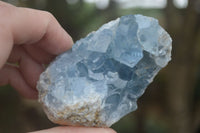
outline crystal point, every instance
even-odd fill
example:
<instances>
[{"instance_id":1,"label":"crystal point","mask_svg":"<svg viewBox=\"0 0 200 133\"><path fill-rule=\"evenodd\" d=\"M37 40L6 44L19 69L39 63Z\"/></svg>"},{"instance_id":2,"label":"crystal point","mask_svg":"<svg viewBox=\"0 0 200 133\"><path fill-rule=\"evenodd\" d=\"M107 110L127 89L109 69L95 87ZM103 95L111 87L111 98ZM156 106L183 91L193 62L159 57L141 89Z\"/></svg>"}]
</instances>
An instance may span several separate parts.
<instances>
[{"instance_id":1,"label":"crystal point","mask_svg":"<svg viewBox=\"0 0 200 133\"><path fill-rule=\"evenodd\" d=\"M37 88L39 92L39 100L43 105L45 111L49 119L55 123L66 125L76 125L102 127L109 127L127 114L137 109L137 100L144 92L146 88L153 80L153 79L160 69L167 65L171 58L172 41L168 33L159 25L157 20L153 18L140 15L127 15L110 22L104 25L98 30L89 34L86 38L81 39L75 43L71 50L59 55L48 67L41 75L37 85Z\"/></svg>"}]
</instances>

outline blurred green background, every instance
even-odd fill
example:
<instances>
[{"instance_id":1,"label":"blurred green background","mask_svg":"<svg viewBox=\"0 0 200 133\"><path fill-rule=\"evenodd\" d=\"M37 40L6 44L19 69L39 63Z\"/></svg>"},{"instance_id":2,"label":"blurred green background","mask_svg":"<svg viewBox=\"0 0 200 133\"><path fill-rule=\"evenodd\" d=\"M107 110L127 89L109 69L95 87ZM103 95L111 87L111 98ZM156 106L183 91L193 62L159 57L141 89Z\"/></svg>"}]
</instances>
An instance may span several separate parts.
<instances>
[{"instance_id":1,"label":"blurred green background","mask_svg":"<svg viewBox=\"0 0 200 133\"><path fill-rule=\"evenodd\" d=\"M162 70L151 85L147 89L145 93L138 101L138 108L135 112L131 113L112 126L118 133L200 133L200 0L118 0L3 0L18 6L28 7L32 8L49 11L55 16L60 23L73 38L75 41L85 36L90 32L97 29L103 24L120 16L128 14L141 14L154 17L159 19L160 23L170 34L173 39L173 45L172 60L167 67ZM45 115L40 105L35 101L24 99L10 86L5 86L0 88L0 133L20 133L43 129L52 127L57 125L50 122Z\"/></svg>"}]
</instances>

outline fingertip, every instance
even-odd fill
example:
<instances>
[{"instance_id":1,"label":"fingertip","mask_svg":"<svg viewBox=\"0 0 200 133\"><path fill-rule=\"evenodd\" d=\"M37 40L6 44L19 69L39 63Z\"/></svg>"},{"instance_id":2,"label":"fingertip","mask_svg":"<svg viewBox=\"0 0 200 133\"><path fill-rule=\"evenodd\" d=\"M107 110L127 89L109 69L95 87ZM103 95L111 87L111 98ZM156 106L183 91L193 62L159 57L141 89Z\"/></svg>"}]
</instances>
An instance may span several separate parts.
<instances>
[{"instance_id":1,"label":"fingertip","mask_svg":"<svg viewBox=\"0 0 200 133\"><path fill-rule=\"evenodd\" d=\"M62 30L63 34L63 38L62 41L63 39L62 43L64 43L60 45L60 48L58 52L56 53L59 54L68 50L72 48L72 46L74 43L72 38L63 28Z\"/></svg>"},{"instance_id":2,"label":"fingertip","mask_svg":"<svg viewBox=\"0 0 200 133\"><path fill-rule=\"evenodd\" d=\"M60 32L61 32L60 35L59 37L58 35L58 40L57 45L52 52L53 54L58 55L72 48L73 42L73 40L71 36L61 27L62 28Z\"/></svg>"},{"instance_id":3,"label":"fingertip","mask_svg":"<svg viewBox=\"0 0 200 133\"><path fill-rule=\"evenodd\" d=\"M58 55L70 49L71 49L72 45L73 45L73 41L70 35L69 35L60 25L58 29L58 27L53 31L55 32L48 31L46 35L44 36L42 40L37 43L37 45L46 51L50 54L54 55ZM51 28L47 30L52 30ZM55 30L57 30L56 34L55 31Z\"/></svg>"}]
</instances>

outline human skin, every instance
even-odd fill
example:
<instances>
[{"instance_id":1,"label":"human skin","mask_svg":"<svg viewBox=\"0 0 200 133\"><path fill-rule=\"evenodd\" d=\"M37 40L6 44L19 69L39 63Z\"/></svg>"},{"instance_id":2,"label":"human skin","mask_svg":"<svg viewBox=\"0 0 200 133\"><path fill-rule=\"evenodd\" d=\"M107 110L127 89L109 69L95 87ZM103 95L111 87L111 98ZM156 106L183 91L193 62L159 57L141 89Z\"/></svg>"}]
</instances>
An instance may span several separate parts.
<instances>
[{"instance_id":1,"label":"human skin","mask_svg":"<svg viewBox=\"0 0 200 133\"><path fill-rule=\"evenodd\" d=\"M27 8L16 7L14 6L0 1L0 86L9 84L12 86L23 96L30 99L37 99L37 95L36 84L40 74L44 71L44 64L48 64L55 56L71 48L73 43L72 38L68 34L59 24L55 18L49 13L45 11L41 11ZM116 132L109 128L95 128L77 127L64 126L60 127L57 127L50 129L33 132L31 133L114 133Z\"/></svg>"}]
</instances>

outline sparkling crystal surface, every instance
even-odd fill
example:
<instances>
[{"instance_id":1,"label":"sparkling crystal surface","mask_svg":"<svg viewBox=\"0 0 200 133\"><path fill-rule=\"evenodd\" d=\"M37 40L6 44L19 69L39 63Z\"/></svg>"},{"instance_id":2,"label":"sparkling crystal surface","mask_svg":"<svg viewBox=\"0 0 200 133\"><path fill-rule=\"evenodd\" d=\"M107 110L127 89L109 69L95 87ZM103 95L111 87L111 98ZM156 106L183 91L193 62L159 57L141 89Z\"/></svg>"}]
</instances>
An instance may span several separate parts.
<instances>
[{"instance_id":1,"label":"sparkling crystal surface","mask_svg":"<svg viewBox=\"0 0 200 133\"><path fill-rule=\"evenodd\" d=\"M48 67L45 72L42 73L38 82L37 88L39 92L39 101L43 104L45 112L50 120L56 123L64 125L80 125L85 126L108 127L130 112L136 110L137 106L137 100L144 92L146 88L153 80L153 79L160 69L167 65L167 64L171 59L171 45L172 41L168 33L161 27L156 19L140 15L127 15L110 22L104 25L98 30L89 34L88 36L76 42L70 51L68 51L58 56Z\"/></svg>"}]
</instances>

